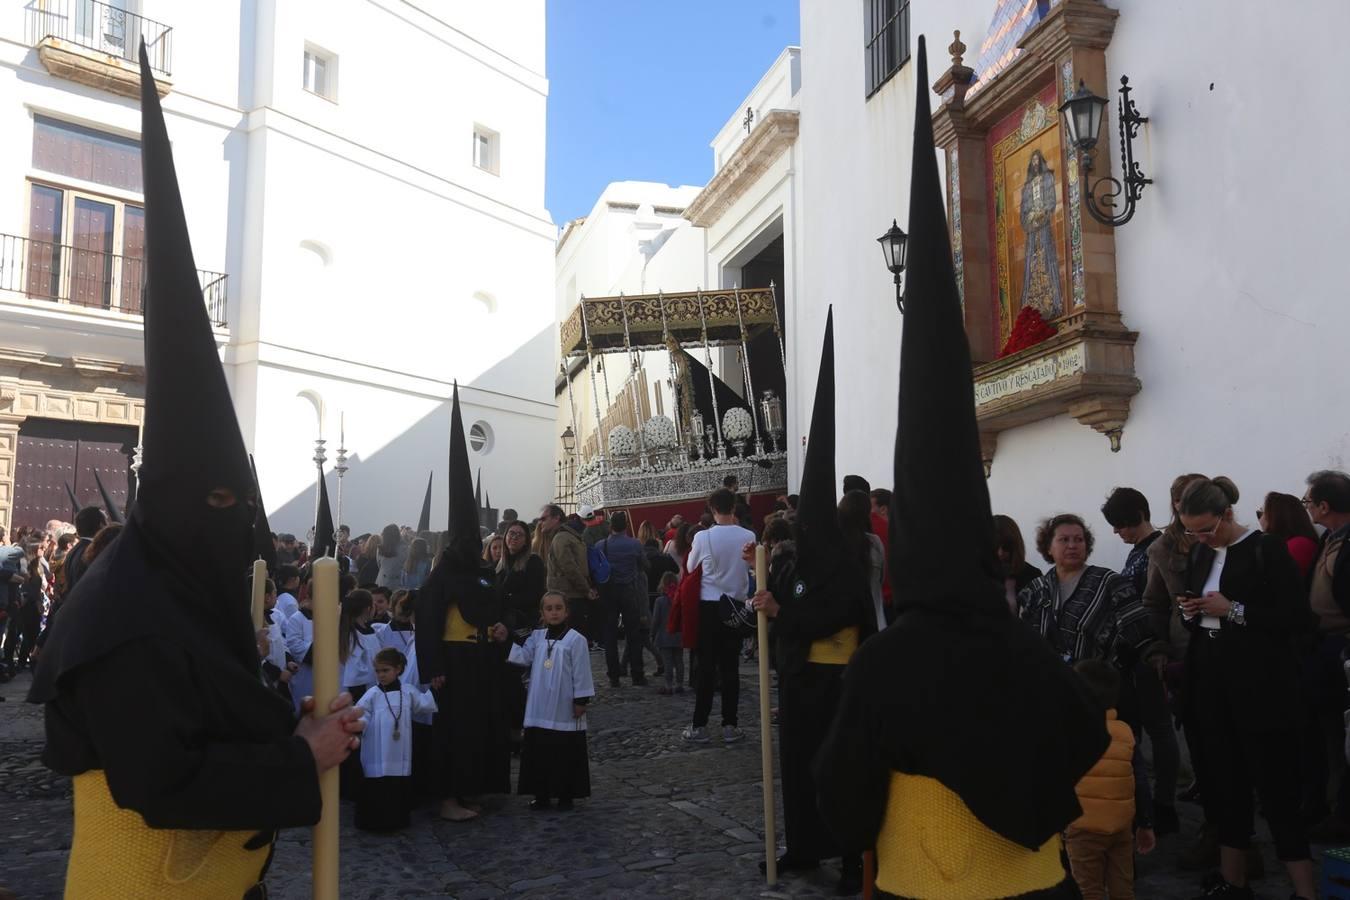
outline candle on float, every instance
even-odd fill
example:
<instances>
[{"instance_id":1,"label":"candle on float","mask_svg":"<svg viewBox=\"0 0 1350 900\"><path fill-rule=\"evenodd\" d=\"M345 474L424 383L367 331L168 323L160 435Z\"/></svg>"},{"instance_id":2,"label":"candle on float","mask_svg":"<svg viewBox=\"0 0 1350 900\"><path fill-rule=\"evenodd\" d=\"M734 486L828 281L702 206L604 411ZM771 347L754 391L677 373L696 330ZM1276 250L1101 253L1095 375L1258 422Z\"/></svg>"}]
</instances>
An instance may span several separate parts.
<instances>
[{"instance_id":1,"label":"candle on float","mask_svg":"<svg viewBox=\"0 0 1350 900\"><path fill-rule=\"evenodd\" d=\"M312 645L314 718L321 718L328 714L330 706L339 694L338 624L339 608L339 564L334 558L323 558L313 561L311 585L312 593L313 640ZM312 880L314 900L334 900L338 897L339 803L339 768L333 767L320 774L321 817L313 832L313 855Z\"/></svg>"},{"instance_id":2,"label":"candle on float","mask_svg":"<svg viewBox=\"0 0 1350 900\"><path fill-rule=\"evenodd\" d=\"M264 608L265 587L267 576L266 562L260 559L254 561L252 571L251 592L251 608L253 628L255 633L266 627Z\"/></svg>"},{"instance_id":3,"label":"candle on float","mask_svg":"<svg viewBox=\"0 0 1350 900\"><path fill-rule=\"evenodd\" d=\"M773 782L772 731L769 684L769 643L767 614L761 608L757 615L759 694L761 745L762 787L764 814L764 837L766 857L766 881L769 886L775 885L777 880L775 809ZM768 578L767 552L763 543L755 545L755 582L757 591L766 591Z\"/></svg>"}]
</instances>

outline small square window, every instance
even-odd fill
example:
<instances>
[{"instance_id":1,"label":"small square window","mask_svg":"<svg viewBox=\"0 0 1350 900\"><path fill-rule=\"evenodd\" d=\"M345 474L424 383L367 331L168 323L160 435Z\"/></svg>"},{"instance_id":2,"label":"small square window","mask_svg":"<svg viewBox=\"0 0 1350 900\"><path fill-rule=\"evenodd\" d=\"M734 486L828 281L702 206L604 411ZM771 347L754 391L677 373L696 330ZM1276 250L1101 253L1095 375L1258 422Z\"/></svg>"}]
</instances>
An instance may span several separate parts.
<instances>
[{"instance_id":1,"label":"small square window","mask_svg":"<svg viewBox=\"0 0 1350 900\"><path fill-rule=\"evenodd\" d=\"M337 56L312 45L306 45L304 55L303 86L306 91L332 101L336 101L337 74Z\"/></svg>"},{"instance_id":2,"label":"small square window","mask_svg":"<svg viewBox=\"0 0 1350 900\"><path fill-rule=\"evenodd\" d=\"M495 175L499 174L499 150L500 134L476 125L473 134L473 163L475 167Z\"/></svg>"}]
</instances>

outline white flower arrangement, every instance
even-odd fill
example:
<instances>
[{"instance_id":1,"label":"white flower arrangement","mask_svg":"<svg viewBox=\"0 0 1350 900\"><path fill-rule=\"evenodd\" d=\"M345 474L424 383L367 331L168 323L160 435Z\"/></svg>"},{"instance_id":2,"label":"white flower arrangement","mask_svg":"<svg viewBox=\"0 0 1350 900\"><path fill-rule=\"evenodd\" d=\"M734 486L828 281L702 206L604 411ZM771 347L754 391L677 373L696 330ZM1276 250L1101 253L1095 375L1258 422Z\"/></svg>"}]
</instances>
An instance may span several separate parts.
<instances>
[{"instance_id":1,"label":"white flower arrangement","mask_svg":"<svg viewBox=\"0 0 1350 900\"><path fill-rule=\"evenodd\" d=\"M635 432L626 426L617 424L608 434L608 448L610 456L619 457L633 456L638 450L638 444Z\"/></svg>"},{"instance_id":2,"label":"white flower arrangement","mask_svg":"<svg viewBox=\"0 0 1350 900\"><path fill-rule=\"evenodd\" d=\"M747 410L740 407L733 407L728 409L723 419L723 435L725 439L732 441L744 441L753 437L754 429L754 422Z\"/></svg>"},{"instance_id":3,"label":"white flower arrangement","mask_svg":"<svg viewBox=\"0 0 1350 900\"><path fill-rule=\"evenodd\" d=\"M588 461L580 466L575 477L575 482L582 483L589 481L600 473L600 460L597 458Z\"/></svg>"},{"instance_id":4,"label":"white flower arrangement","mask_svg":"<svg viewBox=\"0 0 1350 900\"><path fill-rule=\"evenodd\" d=\"M642 427L642 435L647 448L659 450L674 447L677 443L677 433L674 423L670 418L663 415L656 415L647 420Z\"/></svg>"}]
</instances>

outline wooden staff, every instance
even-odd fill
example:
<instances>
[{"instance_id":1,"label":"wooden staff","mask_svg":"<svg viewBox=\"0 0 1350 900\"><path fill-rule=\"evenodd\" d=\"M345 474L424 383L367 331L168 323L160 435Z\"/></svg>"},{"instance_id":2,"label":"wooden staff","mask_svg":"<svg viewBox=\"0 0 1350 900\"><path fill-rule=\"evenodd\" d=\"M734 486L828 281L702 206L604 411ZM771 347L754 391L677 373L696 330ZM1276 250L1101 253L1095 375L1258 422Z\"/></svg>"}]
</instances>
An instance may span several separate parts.
<instances>
[{"instance_id":1,"label":"wooden staff","mask_svg":"<svg viewBox=\"0 0 1350 900\"><path fill-rule=\"evenodd\" d=\"M266 627L265 622L264 604L265 586L267 577L266 562L260 559L253 563L251 588L252 592L252 604L251 608L253 628L255 633Z\"/></svg>"},{"instance_id":2,"label":"wooden staff","mask_svg":"<svg viewBox=\"0 0 1350 900\"><path fill-rule=\"evenodd\" d=\"M311 583L313 627L312 655L314 708L312 714L317 719L326 716L339 691L338 668L339 564L335 558L321 558L313 562ZM338 899L339 855L339 767L333 767L319 775L322 804L321 818L313 831L312 897L316 900L334 900Z\"/></svg>"},{"instance_id":3,"label":"wooden staff","mask_svg":"<svg viewBox=\"0 0 1350 900\"><path fill-rule=\"evenodd\" d=\"M773 785L772 731L769 684L769 643L767 614L761 609L757 614L758 654L762 781L762 788L764 812L764 834L766 857L766 881L769 886L776 886L777 878L776 830L775 825L775 799ZM767 590L767 554L764 544L757 544L755 554L756 590L761 591Z\"/></svg>"}]
</instances>

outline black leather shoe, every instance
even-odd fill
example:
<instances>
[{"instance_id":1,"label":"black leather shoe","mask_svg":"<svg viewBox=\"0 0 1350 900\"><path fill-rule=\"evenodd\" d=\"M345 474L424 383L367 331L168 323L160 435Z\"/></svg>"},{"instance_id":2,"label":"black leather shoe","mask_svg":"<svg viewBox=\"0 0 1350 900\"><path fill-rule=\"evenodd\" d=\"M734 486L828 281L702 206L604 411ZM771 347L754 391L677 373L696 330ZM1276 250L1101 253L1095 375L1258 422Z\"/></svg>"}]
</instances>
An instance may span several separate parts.
<instances>
[{"instance_id":1,"label":"black leather shoe","mask_svg":"<svg viewBox=\"0 0 1350 900\"><path fill-rule=\"evenodd\" d=\"M777 872L781 874L785 872L814 870L820 866L819 860L799 858L787 853L777 857ZM766 861L760 861L758 865L761 873L765 873L767 869Z\"/></svg>"},{"instance_id":2,"label":"black leather shoe","mask_svg":"<svg viewBox=\"0 0 1350 900\"><path fill-rule=\"evenodd\" d=\"M536 812L548 811L551 807L551 801L547 798L536 798L529 803L530 810Z\"/></svg>"},{"instance_id":3,"label":"black leather shoe","mask_svg":"<svg viewBox=\"0 0 1350 900\"><path fill-rule=\"evenodd\" d=\"M574 805L572 799L559 799L557 806L558 811L567 812L574 810Z\"/></svg>"}]
</instances>

